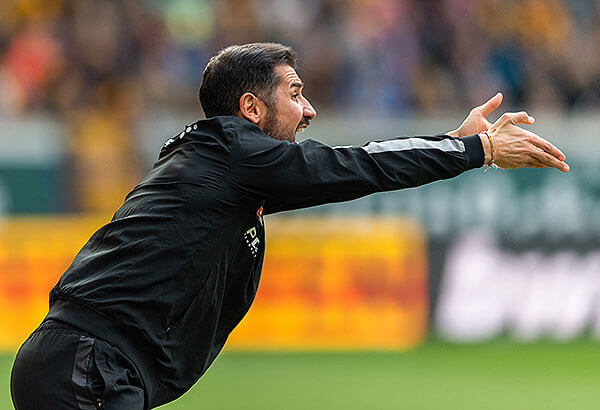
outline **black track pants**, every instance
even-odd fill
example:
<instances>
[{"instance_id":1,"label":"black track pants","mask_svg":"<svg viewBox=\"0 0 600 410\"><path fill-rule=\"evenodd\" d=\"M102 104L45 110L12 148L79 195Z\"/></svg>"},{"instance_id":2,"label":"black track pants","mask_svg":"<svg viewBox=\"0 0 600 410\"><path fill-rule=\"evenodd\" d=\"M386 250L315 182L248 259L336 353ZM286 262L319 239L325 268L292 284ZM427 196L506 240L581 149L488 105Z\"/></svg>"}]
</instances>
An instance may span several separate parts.
<instances>
[{"instance_id":1,"label":"black track pants","mask_svg":"<svg viewBox=\"0 0 600 410\"><path fill-rule=\"evenodd\" d=\"M12 399L16 410L72 410L115 409L140 410L145 409L143 384L133 364L115 347L97 338L79 330L55 321L46 321L27 339L18 352L11 374L11 389Z\"/></svg>"}]
</instances>

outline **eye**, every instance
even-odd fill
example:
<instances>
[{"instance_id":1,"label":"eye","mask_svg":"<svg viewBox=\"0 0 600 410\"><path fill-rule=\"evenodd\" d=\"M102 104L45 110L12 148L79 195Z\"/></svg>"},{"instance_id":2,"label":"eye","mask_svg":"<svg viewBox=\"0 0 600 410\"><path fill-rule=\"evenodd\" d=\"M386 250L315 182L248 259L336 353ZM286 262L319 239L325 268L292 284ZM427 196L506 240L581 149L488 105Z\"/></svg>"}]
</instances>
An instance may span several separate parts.
<instances>
[{"instance_id":1,"label":"eye","mask_svg":"<svg viewBox=\"0 0 600 410\"><path fill-rule=\"evenodd\" d=\"M301 94L295 93L292 95L292 99L296 100L297 101L300 95Z\"/></svg>"}]
</instances>

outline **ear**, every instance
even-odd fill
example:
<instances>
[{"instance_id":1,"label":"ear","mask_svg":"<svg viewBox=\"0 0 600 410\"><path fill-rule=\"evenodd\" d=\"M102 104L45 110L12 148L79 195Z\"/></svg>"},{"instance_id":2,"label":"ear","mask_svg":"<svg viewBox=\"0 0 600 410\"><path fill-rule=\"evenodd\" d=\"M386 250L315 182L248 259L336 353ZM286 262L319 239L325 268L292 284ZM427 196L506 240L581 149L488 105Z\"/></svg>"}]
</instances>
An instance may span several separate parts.
<instances>
[{"instance_id":1,"label":"ear","mask_svg":"<svg viewBox=\"0 0 600 410\"><path fill-rule=\"evenodd\" d=\"M253 94L249 92L245 92L240 98L239 103L240 115L244 118L257 125L260 123L265 113L265 108L263 103Z\"/></svg>"}]
</instances>

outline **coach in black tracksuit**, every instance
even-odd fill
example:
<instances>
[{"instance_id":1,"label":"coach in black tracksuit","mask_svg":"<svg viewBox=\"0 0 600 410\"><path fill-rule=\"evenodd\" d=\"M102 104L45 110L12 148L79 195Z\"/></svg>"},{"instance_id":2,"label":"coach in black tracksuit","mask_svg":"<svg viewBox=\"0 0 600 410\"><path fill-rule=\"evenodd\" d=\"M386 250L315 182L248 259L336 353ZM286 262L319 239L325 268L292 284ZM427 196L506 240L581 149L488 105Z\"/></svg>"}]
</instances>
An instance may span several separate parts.
<instances>
[{"instance_id":1,"label":"coach in black tracksuit","mask_svg":"<svg viewBox=\"0 0 600 410\"><path fill-rule=\"evenodd\" d=\"M131 191L110 222L93 234L50 294L50 311L42 324L22 346L16 358L11 383L13 400L17 409L147 409L176 399L192 386L216 358L228 336L248 310L257 291L265 248L263 214L358 198L371 193L416 186L457 175L469 169L482 166L491 153L485 137L474 135L459 139L449 136L400 138L353 147L330 147L314 141L293 142L295 131L308 125L316 113L301 93L302 85L294 69L295 61L292 49L274 44L255 44L228 48L212 59L204 74L200 97L206 114L218 116L196 122L166 142L153 169L142 182ZM239 78L220 78L219 68L240 66ZM243 77L253 70L268 75L261 79ZM470 116L455 135L474 126ZM227 100L238 103L234 108L218 106ZM241 83L228 94L224 86ZM499 146L504 135L496 133L495 137ZM251 81L268 85L258 89ZM218 115L229 112L239 115Z\"/></svg>"}]
</instances>

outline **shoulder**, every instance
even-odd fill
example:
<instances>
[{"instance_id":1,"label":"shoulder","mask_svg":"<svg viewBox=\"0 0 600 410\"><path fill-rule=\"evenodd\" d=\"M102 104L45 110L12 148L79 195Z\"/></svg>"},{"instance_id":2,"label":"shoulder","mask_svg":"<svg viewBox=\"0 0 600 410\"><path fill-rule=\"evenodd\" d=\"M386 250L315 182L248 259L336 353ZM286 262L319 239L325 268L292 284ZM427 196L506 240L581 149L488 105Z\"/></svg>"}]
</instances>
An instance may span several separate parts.
<instances>
[{"instance_id":1,"label":"shoulder","mask_svg":"<svg viewBox=\"0 0 600 410\"><path fill-rule=\"evenodd\" d=\"M190 146L185 143L208 143L212 145L220 145L224 148L230 148L234 140L247 133L262 133L259 128L245 120L231 116L218 116L199 120L191 124L183 126L183 129L164 143L161 150L160 156L163 156L180 147Z\"/></svg>"},{"instance_id":2,"label":"shoulder","mask_svg":"<svg viewBox=\"0 0 600 410\"><path fill-rule=\"evenodd\" d=\"M218 117L214 117L205 121L211 121L218 125L226 137L241 143L246 140L253 140L270 139L258 126L245 119L233 116L222 116Z\"/></svg>"},{"instance_id":3,"label":"shoulder","mask_svg":"<svg viewBox=\"0 0 600 410\"><path fill-rule=\"evenodd\" d=\"M274 149L285 149L291 145L288 141L281 141L273 138L264 133L259 127L247 120L237 117L223 117L217 117L225 138L230 142L232 150L236 152L242 156L258 152L268 151Z\"/></svg>"},{"instance_id":4,"label":"shoulder","mask_svg":"<svg viewBox=\"0 0 600 410\"><path fill-rule=\"evenodd\" d=\"M221 140L229 146L240 146L253 145L263 143L270 143L273 139L266 135L260 128L249 121L235 116L217 116L198 121L194 125L197 127L193 129L197 134L204 135L210 135Z\"/></svg>"}]
</instances>

